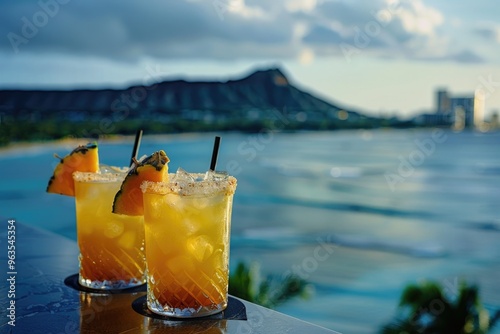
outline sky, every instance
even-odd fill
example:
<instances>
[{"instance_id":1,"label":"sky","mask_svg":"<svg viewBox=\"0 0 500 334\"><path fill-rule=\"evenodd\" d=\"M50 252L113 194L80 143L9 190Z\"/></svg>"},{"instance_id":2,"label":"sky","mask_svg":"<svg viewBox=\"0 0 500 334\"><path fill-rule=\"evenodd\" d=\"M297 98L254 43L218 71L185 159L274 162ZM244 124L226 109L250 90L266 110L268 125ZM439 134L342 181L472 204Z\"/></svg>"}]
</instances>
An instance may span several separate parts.
<instances>
[{"instance_id":1,"label":"sky","mask_svg":"<svg viewBox=\"0 0 500 334\"><path fill-rule=\"evenodd\" d=\"M218 80L237 79L259 69L279 66L292 84L339 106L370 114L408 118L423 112L433 112L435 103L435 90L445 88L454 96L472 95L479 88L485 95L486 117L500 110L500 9L494 0L457 1L441 0L183 0L172 1L156 0L145 1L117 0L100 1L53 0L0 0L0 88L122 88L135 84L150 84L163 80L182 78L193 80Z\"/></svg>"}]
</instances>

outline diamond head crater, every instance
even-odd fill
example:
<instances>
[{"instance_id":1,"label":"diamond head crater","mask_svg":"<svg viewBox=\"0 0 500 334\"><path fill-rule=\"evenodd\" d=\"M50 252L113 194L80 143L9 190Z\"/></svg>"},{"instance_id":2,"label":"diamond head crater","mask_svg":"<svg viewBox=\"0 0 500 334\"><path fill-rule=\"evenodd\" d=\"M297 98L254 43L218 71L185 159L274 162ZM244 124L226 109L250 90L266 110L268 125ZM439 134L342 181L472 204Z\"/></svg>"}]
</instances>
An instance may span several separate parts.
<instances>
[{"instance_id":1,"label":"diamond head crater","mask_svg":"<svg viewBox=\"0 0 500 334\"><path fill-rule=\"evenodd\" d=\"M373 117L320 98L298 87L278 67L253 71L244 77L221 81L190 81L182 79L168 80L133 86L123 89L80 89L68 90L6 89L0 90L0 144L5 145L10 142L57 139L71 137L99 138L105 136L134 134L139 127L149 134L192 132L228 131L257 132L267 130L294 131L305 130L327 130L388 127L407 127L413 124L395 119Z\"/></svg>"}]
</instances>

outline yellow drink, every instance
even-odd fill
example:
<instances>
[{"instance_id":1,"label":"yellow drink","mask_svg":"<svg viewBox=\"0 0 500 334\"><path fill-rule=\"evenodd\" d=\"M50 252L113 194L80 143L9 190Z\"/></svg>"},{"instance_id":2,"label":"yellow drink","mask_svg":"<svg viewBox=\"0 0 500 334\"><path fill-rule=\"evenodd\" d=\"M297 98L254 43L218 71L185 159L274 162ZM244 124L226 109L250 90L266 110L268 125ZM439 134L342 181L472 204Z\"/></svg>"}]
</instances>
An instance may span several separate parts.
<instances>
[{"instance_id":1,"label":"yellow drink","mask_svg":"<svg viewBox=\"0 0 500 334\"><path fill-rule=\"evenodd\" d=\"M159 183L145 182L142 187L144 194L144 215L146 242L146 258L148 269L148 307L155 313L177 317L195 317L209 315L222 311L227 305L229 248L229 241L233 195L236 187L236 178L226 176L207 181L189 182L176 182L175 174L170 174L171 183ZM201 179L204 174L191 174Z\"/></svg>"},{"instance_id":2,"label":"yellow drink","mask_svg":"<svg viewBox=\"0 0 500 334\"><path fill-rule=\"evenodd\" d=\"M144 247L144 228L142 216L131 216L112 214L113 199L125 177L125 173L87 173L75 172L73 175L75 183L76 217L77 223L77 237L80 250L80 262L79 283L87 287L101 289L121 289L144 284L146 280L146 269Z\"/></svg>"}]
</instances>

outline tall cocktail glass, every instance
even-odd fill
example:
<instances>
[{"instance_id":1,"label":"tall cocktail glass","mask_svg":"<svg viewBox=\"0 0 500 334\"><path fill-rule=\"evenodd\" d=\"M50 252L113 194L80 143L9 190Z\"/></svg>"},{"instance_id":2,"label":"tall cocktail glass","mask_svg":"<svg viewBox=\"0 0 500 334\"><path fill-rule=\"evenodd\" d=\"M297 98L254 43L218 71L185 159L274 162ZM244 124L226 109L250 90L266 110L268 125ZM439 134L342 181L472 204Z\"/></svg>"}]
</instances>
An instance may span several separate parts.
<instances>
[{"instance_id":1,"label":"tall cocktail glass","mask_svg":"<svg viewBox=\"0 0 500 334\"><path fill-rule=\"evenodd\" d=\"M186 175L170 174L170 182L166 183L146 182L142 184L144 208L144 216L146 240L146 258L148 270L148 282L147 303L150 310L158 314L182 318L206 316L217 313L225 309L228 301L229 249L231 218L233 197L236 186L236 178L229 176L210 172L206 174L190 174Z\"/></svg>"},{"instance_id":2,"label":"tall cocktail glass","mask_svg":"<svg viewBox=\"0 0 500 334\"><path fill-rule=\"evenodd\" d=\"M144 223L143 216L134 216L120 215L112 213L113 200L127 172L122 172L90 173L74 172L77 230L77 236L80 253L79 258L80 262L79 283L86 287L98 289L124 289L146 283L146 268L144 246Z\"/></svg>"}]
</instances>

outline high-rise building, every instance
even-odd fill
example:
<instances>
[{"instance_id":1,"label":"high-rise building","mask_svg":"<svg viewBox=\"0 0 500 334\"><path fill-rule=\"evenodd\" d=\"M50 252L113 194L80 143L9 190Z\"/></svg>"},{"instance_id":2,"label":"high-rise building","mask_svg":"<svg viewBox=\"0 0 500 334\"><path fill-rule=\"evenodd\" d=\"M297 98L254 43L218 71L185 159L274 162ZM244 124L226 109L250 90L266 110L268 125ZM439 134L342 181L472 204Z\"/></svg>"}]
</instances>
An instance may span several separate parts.
<instances>
[{"instance_id":1,"label":"high-rise building","mask_svg":"<svg viewBox=\"0 0 500 334\"><path fill-rule=\"evenodd\" d=\"M478 89L472 96L463 96L453 97L449 96L447 90L441 89L436 92L436 113L440 119L446 120L449 124L458 129L464 128L475 128L480 126L484 120L484 93Z\"/></svg>"},{"instance_id":2,"label":"high-rise building","mask_svg":"<svg viewBox=\"0 0 500 334\"><path fill-rule=\"evenodd\" d=\"M476 89L474 96L473 125L474 127L478 127L482 125L484 123L485 109L485 96L484 92L480 89Z\"/></svg>"},{"instance_id":3,"label":"high-rise building","mask_svg":"<svg viewBox=\"0 0 500 334\"><path fill-rule=\"evenodd\" d=\"M447 90L443 89L441 89L437 91L436 96L436 107L437 105L436 112L438 114L444 114L449 112L450 106L450 101Z\"/></svg>"},{"instance_id":4,"label":"high-rise building","mask_svg":"<svg viewBox=\"0 0 500 334\"><path fill-rule=\"evenodd\" d=\"M500 128L500 123L499 116L497 111L494 111L492 115L490 121L490 125L492 129L496 129Z\"/></svg>"}]
</instances>

